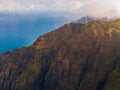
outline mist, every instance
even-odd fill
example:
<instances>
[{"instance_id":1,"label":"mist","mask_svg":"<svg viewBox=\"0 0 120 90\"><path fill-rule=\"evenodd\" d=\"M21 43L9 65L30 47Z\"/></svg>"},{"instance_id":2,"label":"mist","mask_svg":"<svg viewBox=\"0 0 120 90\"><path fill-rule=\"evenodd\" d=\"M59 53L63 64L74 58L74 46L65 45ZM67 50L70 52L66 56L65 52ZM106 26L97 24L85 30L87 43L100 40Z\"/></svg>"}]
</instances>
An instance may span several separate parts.
<instances>
[{"instance_id":1,"label":"mist","mask_svg":"<svg viewBox=\"0 0 120 90\"><path fill-rule=\"evenodd\" d=\"M102 17L115 18L116 16L116 18L120 17L120 0L84 0L86 1L81 1L82 5L83 4L80 8L81 12L78 14L82 14L81 13L85 15L97 17Z\"/></svg>"}]
</instances>

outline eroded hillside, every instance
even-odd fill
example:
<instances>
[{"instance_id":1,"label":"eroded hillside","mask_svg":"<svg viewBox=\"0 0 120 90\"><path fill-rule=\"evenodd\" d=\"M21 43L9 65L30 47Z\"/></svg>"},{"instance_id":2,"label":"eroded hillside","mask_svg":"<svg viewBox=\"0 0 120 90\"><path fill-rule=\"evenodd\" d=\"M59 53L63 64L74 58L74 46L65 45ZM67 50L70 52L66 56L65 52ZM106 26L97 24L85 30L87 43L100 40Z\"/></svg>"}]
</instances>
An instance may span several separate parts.
<instances>
[{"instance_id":1,"label":"eroded hillside","mask_svg":"<svg viewBox=\"0 0 120 90\"><path fill-rule=\"evenodd\" d=\"M86 24L74 23L70 23L63 26L58 29L46 34L39 37L35 43L28 47L23 47L22 49L16 50L12 52L7 52L1 55L0 56L0 90L119 90L120 88L120 33L120 20L116 20L114 21L108 22L96 21L90 22Z\"/></svg>"}]
</instances>

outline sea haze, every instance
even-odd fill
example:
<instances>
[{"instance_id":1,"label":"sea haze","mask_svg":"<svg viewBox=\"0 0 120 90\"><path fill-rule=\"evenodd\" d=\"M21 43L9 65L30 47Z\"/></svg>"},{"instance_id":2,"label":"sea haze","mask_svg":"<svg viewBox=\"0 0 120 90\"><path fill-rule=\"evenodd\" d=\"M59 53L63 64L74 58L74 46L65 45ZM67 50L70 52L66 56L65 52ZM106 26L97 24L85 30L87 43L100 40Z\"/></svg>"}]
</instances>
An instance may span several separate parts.
<instances>
[{"instance_id":1,"label":"sea haze","mask_svg":"<svg viewBox=\"0 0 120 90\"><path fill-rule=\"evenodd\" d=\"M56 17L51 15L36 13L38 14L19 14L11 13L13 14L9 13L0 13L0 53L3 53L7 51L11 51L17 48L21 48L21 47L30 45L31 44L41 35L51 31L52 30L53 30L70 21L66 18L60 17Z\"/></svg>"}]
</instances>

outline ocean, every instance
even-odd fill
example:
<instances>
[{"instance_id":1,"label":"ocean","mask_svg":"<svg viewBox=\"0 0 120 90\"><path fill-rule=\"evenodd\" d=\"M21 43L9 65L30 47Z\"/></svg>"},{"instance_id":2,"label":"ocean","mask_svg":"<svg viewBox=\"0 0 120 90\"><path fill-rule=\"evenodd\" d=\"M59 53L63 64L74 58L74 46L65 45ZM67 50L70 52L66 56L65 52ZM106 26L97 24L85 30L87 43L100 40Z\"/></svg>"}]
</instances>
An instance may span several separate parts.
<instances>
[{"instance_id":1,"label":"ocean","mask_svg":"<svg viewBox=\"0 0 120 90\"><path fill-rule=\"evenodd\" d=\"M5 13L3 14L4 13L0 14L0 53L3 53L7 51L11 51L15 49L20 48L24 46L28 46L32 44L39 36L46 33L58 28L64 24L70 21L69 19L61 17L54 16L50 15L42 14L11 14Z\"/></svg>"}]
</instances>

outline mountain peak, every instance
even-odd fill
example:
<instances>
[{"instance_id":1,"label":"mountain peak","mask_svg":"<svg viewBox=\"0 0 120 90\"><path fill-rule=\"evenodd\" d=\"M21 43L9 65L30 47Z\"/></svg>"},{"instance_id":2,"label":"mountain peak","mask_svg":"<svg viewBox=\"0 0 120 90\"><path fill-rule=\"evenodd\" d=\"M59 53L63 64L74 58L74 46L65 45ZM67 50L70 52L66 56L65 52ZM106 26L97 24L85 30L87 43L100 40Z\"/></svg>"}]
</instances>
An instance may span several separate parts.
<instances>
[{"instance_id":1,"label":"mountain peak","mask_svg":"<svg viewBox=\"0 0 120 90\"><path fill-rule=\"evenodd\" d=\"M73 21L73 23L77 23L86 24L90 22L97 21L107 22L112 21L117 19L118 18L114 18L102 17L104 18L96 17L89 16L85 16L81 18L76 20L77 21Z\"/></svg>"}]
</instances>

